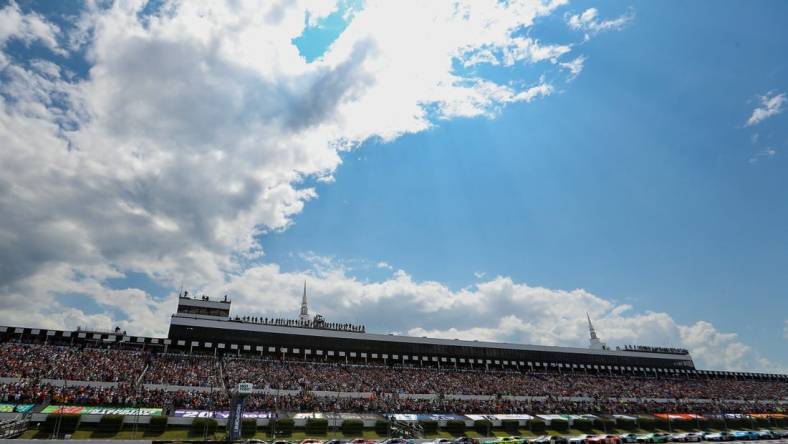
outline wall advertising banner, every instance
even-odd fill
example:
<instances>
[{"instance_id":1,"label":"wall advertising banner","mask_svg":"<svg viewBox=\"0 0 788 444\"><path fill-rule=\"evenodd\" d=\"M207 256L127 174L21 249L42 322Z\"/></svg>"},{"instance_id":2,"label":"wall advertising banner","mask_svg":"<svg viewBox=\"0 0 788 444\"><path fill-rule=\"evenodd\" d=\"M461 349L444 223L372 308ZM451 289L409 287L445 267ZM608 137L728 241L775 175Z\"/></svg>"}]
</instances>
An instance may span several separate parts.
<instances>
[{"instance_id":1,"label":"wall advertising banner","mask_svg":"<svg viewBox=\"0 0 788 444\"><path fill-rule=\"evenodd\" d=\"M685 413L658 413L653 415L661 419L680 420L694 420L703 418L701 415Z\"/></svg>"},{"instance_id":2,"label":"wall advertising banner","mask_svg":"<svg viewBox=\"0 0 788 444\"><path fill-rule=\"evenodd\" d=\"M618 419L628 420L633 421L637 419L636 417L627 415L614 414L613 417L613 418Z\"/></svg>"},{"instance_id":3,"label":"wall advertising banner","mask_svg":"<svg viewBox=\"0 0 788 444\"><path fill-rule=\"evenodd\" d=\"M229 419L230 415L230 411L213 411L201 410L179 409L175 411L173 416L187 418L204 418L225 419ZM273 416L271 412L247 411L241 416L245 419L269 419Z\"/></svg>"},{"instance_id":4,"label":"wall advertising banner","mask_svg":"<svg viewBox=\"0 0 788 444\"><path fill-rule=\"evenodd\" d=\"M332 419L353 420L372 421L376 420L381 419L380 415L373 414L369 413L333 413L325 415Z\"/></svg>"},{"instance_id":5,"label":"wall advertising banner","mask_svg":"<svg viewBox=\"0 0 788 444\"><path fill-rule=\"evenodd\" d=\"M388 417L398 421L414 422L417 421L438 421L461 420L465 420L466 418L460 415L447 413L448 414L393 414L385 415Z\"/></svg>"},{"instance_id":6,"label":"wall advertising banner","mask_svg":"<svg viewBox=\"0 0 788 444\"><path fill-rule=\"evenodd\" d=\"M34 404L17 404L14 409L15 412L24 413L26 413L30 411L34 406Z\"/></svg>"},{"instance_id":7,"label":"wall advertising banner","mask_svg":"<svg viewBox=\"0 0 788 444\"><path fill-rule=\"evenodd\" d=\"M0 413L10 413L14 412L14 409L15 405L13 404L0 403Z\"/></svg>"},{"instance_id":8,"label":"wall advertising banner","mask_svg":"<svg viewBox=\"0 0 788 444\"><path fill-rule=\"evenodd\" d=\"M162 408L146 408L124 407L80 406L64 406L50 405L43 409L40 413L51 414L68 414L91 415L114 415L137 416L162 416Z\"/></svg>"},{"instance_id":9,"label":"wall advertising banner","mask_svg":"<svg viewBox=\"0 0 788 444\"><path fill-rule=\"evenodd\" d=\"M752 413L748 415L755 418L765 418L780 419L788 417L788 415L787 415L780 413Z\"/></svg>"},{"instance_id":10,"label":"wall advertising banner","mask_svg":"<svg viewBox=\"0 0 788 444\"><path fill-rule=\"evenodd\" d=\"M326 417L323 413L315 412L311 412L309 413L296 413L292 418L296 420L301 419L322 419Z\"/></svg>"},{"instance_id":11,"label":"wall advertising banner","mask_svg":"<svg viewBox=\"0 0 788 444\"><path fill-rule=\"evenodd\" d=\"M482 414L467 414L466 417L475 421L478 420L499 421L508 420L528 420L533 419L533 416L525 414L490 414L486 415Z\"/></svg>"}]
</instances>

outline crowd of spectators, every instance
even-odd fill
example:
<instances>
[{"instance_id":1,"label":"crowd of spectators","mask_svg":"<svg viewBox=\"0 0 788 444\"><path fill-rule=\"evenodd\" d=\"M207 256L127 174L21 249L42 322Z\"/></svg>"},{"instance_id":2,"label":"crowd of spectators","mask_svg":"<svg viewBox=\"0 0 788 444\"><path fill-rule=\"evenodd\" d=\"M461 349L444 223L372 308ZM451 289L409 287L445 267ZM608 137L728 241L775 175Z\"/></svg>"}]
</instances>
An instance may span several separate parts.
<instances>
[{"instance_id":1,"label":"crowd of spectators","mask_svg":"<svg viewBox=\"0 0 788 444\"><path fill-rule=\"evenodd\" d=\"M689 351L683 348L667 347L655 346L633 345L626 345L622 346L617 346L616 348L617 350L659 353L679 354L688 355Z\"/></svg>"},{"instance_id":2,"label":"crowd of spectators","mask_svg":"<svg viewBox=\"0 0 788 444\"><path fill-rule=\"evenodd\" d=\"M154 356L150 360L150 364L144 375L144 382L150 384L165 384L183 386L220 386L220 362L212 356L172 354Z\"/></svg>"},{"instance_id":3,"label":"crowd of spectators","mask_svg":"<svg viewBox=\"0 0 788 444\"><path fill-rule=\"evenodd\" d=\"M45 345L37 345L10 343L2 343L0 347L0 376L8 377L61 379L79 381L129 382L141 374L145 366L148 355L140 351L122 350L103 348L91 348Z\"/></svg>"},{"instance_id":4,"label":"crowd of spectators","mask_svg":"<svg viewBox=\"0 0 788 444\"><path fill-rule=\"evenodd\" d=\"M326 322L321 315L316 315L314 319L300 320L302 319L273 318L250 316L237 316L233 319L238 322L242 322L278 326L309 328L354 332L362 333L366 331L365 326L360 324L342 323Z\"/></svg>"},{"instance_id":5,"label":"crowd of spectators","mask_svg":"<svg viewBox=\"0 0 788 444\"><path fill-rule=\"evenodd\" d=\"M465 370L410 367L398 367L317 363L252 359L231 359L224 362L227 386L233 386L239 382L250 382L259 388L317 391L435 394L538 396L581 397L600 399L619 398L750 399L769 400L788 399L788 383L768 382L752 380L696 379L665 378L557 373L546 374L512 371Z\"/></svg>"},{"instance_id":6,"label":"crowd of spectators","mask_svg":"<svg viewBox=\"0 0 788 444\"><path fill-rule=\"evenodd\" d=\"M788 382L732 379L678 378L605 374L540 373L483 369L448 369L279 360L262 357L247 358L206 355L162 354L117 349L0 343L0 377L22 378L18 381L0 384L0 402L92 405L132 405L152 407L202 409L228 408L227 388L242 382L251 382L256 389L269 389L248 398L248 408L257 410L373 412L540 413L638 413L668 411L688 411L702 413L772 412L788 407ZM105 387L53 383L50 379L76 381L106 381L116 383ZM453 395L485 395L488 399L455 399ZM408 394L431 394L433 399L416 399ZM357 392L355 397L339 396L341 392ZM528 397L515 400L510 397Z\"/></svg>"}]
</instances>

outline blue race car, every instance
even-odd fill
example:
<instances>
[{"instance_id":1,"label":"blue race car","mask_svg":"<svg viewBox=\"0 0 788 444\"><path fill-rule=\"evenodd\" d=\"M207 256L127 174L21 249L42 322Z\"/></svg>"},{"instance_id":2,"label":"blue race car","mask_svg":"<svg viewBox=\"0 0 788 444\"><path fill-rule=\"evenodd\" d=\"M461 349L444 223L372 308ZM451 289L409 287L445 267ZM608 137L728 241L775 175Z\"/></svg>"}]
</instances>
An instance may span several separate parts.
<instances>
[{"instance_id":1,"label":"blue race car","mask_svg":"<svg viewBox=\"0 0 788 444\"><path fill-rule=\"evenodd\" d=\"M738 430L732 432L734 439L739 440L757 440L760 438L757 432L751 431L746 431Z\"/></svg>"}]
</instances>

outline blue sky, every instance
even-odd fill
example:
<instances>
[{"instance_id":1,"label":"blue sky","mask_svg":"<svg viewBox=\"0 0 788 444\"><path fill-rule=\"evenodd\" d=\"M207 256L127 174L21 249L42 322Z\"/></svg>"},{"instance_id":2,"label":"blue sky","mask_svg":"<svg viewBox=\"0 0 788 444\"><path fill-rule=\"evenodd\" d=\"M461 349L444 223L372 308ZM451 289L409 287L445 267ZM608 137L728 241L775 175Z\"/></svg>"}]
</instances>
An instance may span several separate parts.
<instances>
[{"instance_id":1,"label":"blue sky","mask_svg":"<svg viewBox=\"0 0 788 444\"><path fill-rule=\"evenodd\" d=\"M417 279L435 279L457 289L476 282L474 272L507 275L524 282L555 288L582 288L646 309L668 312L684 323L703 316L786 359L785 338L780 334L788 309L786 266L788 259L788 210L783 194L788 187L784 154L788 144L785 115L751 128L743 128L757 95L776 89L784 91L788 76L788 43L779 18L787 5L772 2L755 8L740 2L688 3L679 17L671 7L655 2L632 3L638 17L624 30L598 37L582 46L588 60L581 75L558 94L536 104L513 105L495 118L442 122L434 129L385 144L371 142L345 157L334 183L318 187L320 198L309 204L290 229L264 237L269 259L297 268L304 264L287 258L295 251L309 251L342 259L378 259L410 271ZM534 34L561 34L561 20L538 25ZM751 163L750 159L768 146L778 151L774 157ZM619 1L604 5L612 11L626 10Z\"/></svg>"},{"instance_id":2,"label":"blue sky","mask_svg":"<svg viewBox=\"0 0 788 444\"><path fill-rule=\"evenodd\" d=\"M296 314L299 286L309 280L314 310L348 321L364 320L372 331L571 345L584 345L583 312L590 311L610 344L641 342L689 347L702 367L784 371L788 366L788 277L788 206L786 202L788 39L780 21L788 12L785 2L573 2L545 7L477 4L467 10L467 23L455 28L458 17L437 7L405 9L362 1L302 9L239 11L222 4L205 7L164 2L139 8L112 6L86 10L74 5L18 1L4 4L5 30L0 29L0 89L9 163L19 169L0 172L1 208L12 216L0 229L0 253L25 258L0 272L0 322L117 324L160 335L181 281L193 291L233 294L240 314ZM58 173L37 177L30 159ZM492 29L474 29L476 16L487 17ZM35 300L49 307L20 317ZM240 25L233 20L244 15L261 19ZM59 68L57 76L43 68L42 59ZM422 23L436 23L437 34Z\"/></svg>"}]
</instances>

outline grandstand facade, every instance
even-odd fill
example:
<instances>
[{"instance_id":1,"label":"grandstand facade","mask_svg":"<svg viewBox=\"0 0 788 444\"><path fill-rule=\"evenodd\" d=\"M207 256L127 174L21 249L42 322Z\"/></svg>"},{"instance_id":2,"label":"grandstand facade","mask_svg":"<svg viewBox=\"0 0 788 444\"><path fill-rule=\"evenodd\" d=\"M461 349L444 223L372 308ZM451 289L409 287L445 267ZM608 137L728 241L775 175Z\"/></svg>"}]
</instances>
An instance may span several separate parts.
<instances>
[{"instance_id":1,"label":"grandstand facade","mask_svg":"<svg viewBox=\"0 0 788 444\"><path fill-rule=\"evenodd\" d=\"M311 321L302 317L292 320L250 318L230 315L231 301L226 297L222 300L211 300L206 297L196 298L180 295L176 314L172 315L167 338L132 336L118 330L110 332L79 330L73 331L10 326L0 326L0 337L5 342L16 339L51 344L121 344L127 348L138 348L153 351L219 355L256 356L281 359L299 359L317 361L447 368L520 370L569 373L624 375L678 375L741 379L745 378L787 380L788 375L745 372L697 370L688 351L642 347L621 349L561 347L444 339L368 333L363 326L335 325L327 323L318 315ZM301 313L305 310L306 294L304 294Z\"/></svg>"}]
</instances>

